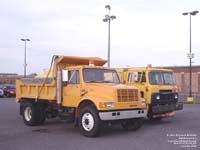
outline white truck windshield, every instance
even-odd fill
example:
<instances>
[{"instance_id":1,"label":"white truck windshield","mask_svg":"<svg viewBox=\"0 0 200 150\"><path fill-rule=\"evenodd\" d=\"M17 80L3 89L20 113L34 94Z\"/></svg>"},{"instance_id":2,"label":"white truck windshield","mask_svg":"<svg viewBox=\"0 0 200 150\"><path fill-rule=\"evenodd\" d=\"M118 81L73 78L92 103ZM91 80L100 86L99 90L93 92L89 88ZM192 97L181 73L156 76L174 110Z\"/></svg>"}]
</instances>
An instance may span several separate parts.
<instances>
[{"instance_id":1,"label":"white truck windshield","mask_svg":"<svg viewBox=\"0 0 200 150\"><path fill-rule=\"evenodd\" d=\"M176 84L174 74L171 72L150 72L149 74L149 78L150 84L155 85L174 85Z\"/></svg>"},{"instance_id":2,"label":"white truck windshield","mask_svg":"<svg viewBox=\"0 0 200 150\"><path fill-rule=\"evenodd\" d=\"M106 69L90 68L86 68L84 69L83 70L83 77L85 82L88 83L118 83L116 84L120 83L118 75L116 71L114 70Z\"/></svg>"}]
</instances>

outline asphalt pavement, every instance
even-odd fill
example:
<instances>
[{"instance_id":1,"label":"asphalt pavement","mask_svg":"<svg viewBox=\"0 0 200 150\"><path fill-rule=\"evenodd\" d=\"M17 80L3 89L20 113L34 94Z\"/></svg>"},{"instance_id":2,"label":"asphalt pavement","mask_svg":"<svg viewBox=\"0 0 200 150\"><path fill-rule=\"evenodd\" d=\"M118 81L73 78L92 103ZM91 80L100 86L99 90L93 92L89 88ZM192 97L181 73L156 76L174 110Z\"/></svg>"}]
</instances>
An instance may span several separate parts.
<instances>
[{"instance_id":1,"label":"asphalt pavement","mask_svg":"<svg viewBox=\"0 0 200 150\"><path fill-rule=\"evenodd\" d=\"M19 114L19 104L16 103L14 98L0 98L0 150L153 150L157 149L168 150L193 150L200 149L200 104L184 104L184 110L177 112L176 116L172 118L166 118L158 122L153 122L146 119L142 128L136 131L125 131L118 125L109 126L104 128L100 137L94 138L89 138L85 137L80 133L79 129L72 124L68 123L57 118L51 120L47 120L44 125L40 126L33 127L25 126L23 122L22 118Z\"/></svg>"}]
</instances>

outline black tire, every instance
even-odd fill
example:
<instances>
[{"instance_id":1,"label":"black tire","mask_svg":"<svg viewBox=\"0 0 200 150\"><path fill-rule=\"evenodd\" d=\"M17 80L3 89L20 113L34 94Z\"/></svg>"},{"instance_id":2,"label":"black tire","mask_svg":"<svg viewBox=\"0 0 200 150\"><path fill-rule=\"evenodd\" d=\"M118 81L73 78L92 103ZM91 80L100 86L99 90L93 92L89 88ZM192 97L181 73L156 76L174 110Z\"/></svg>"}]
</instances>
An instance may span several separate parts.
<instances>
[{"instance_id":1,"label":"black tire","mask_svg":"<svg viewBox=\"0 0 200 150\"><path fill-rule=\"evenodd\" d=\"M158 117L154 118L152 113L150 113L147 115L150 121L156 121L154 122L158 121L161 121L163 117Z\"/></svg>"},{"instance_id":2,"label":"black tire","mask_svg":"<svg viewBox=\"0 0 200 150\"><path fill-rule=\"evenodd\" d=\"M161 121L163 117L159 117L153 118L154 117L149 117L149 120L152 121L156 122Z\"/></svg>"},{"instance_id":3,"label":"black tire","mask_svg":"<svg viewBox=\"0 0 200 150\"><path fill-rule=\"evenodd\" d=\"M140 128L141 128L141 127L143 124L143 118L133 118L135 119L130 119L122 121L121 125L123 128L124 129L128 131L134 131Z\"/></svg>"},{"instance_id":4,"label":"black tire","mask_svg":"<svg viewBox=\"0 0 200 150\"><path fill-rule=\"evenodd\" d=\"M10 97L10 95L11 94L7 93L6 92L5 97L9 98L7 97Z\"/></svg>"},{"instance_id":5,"label":"black tire","mask_svg":"<svg viewBox=\"0 0 200 150\"><path fill-rule=\"evenodd\" d=\"M91 137L97 137L100 133L100 123L101 121L98 115L98 114L97 110L93 107L92 106L88 106L86 107L85 107L81 110L79 120L79 127L81 132L84 136Z\"/></svg>"},{"instance_id":6,"label":"black tire","mask_svg":"<svg viewBox=\"0 0 200 150\"><path fill-rule=\"evenodd\" d=\"M27 126L33 126L37 125L37 110L36 106L34 102L23 102L23 109L22 114L24 122Z\"/></svg>"},{"instance_id":7,"label":"black tire","mask_svg":"<svg viewBox=\"0 0 200 150\"><path fill-rule=\"evenodd\" d=\"M36 112L37 110L36 115L37 115L36 118L37 125L41 125L44 124L46 117L45 108L45 104L41 103L36 103L37 107L36 105L37 109Z\"/></svg>"}]
</instances>

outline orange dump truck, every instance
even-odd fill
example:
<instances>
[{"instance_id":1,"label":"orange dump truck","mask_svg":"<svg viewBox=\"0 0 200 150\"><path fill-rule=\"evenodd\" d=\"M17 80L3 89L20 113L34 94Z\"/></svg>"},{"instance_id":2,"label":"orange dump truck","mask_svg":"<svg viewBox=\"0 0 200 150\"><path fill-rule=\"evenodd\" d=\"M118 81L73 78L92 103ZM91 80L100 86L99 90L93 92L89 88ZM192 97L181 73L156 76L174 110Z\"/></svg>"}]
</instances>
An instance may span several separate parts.
<instances>
[{"instance_id":1,"label":"orange dump truck","mask_svg":"<svg viewBox=\"0 0 200 150\"><path fill-rule=\"evenodd\" d=\"M20 103L20 112L26 125L31 126L43 124L46 118L57 117L71 121L78 125L83 135L90 137L98 136L100 132L102 123L120 122L123 128L127 130L135 130L141 127L143 122L143 118L146 117L147 113L145 100L140 98L139 90L135 87L120 84L120 80L116 71L117 70L102 66L107 62L105 60L95 57L81 57L59 56L54 56L52 59L51 69L47 72L34 78L23 78L16 81L16 99L17 103Z\"/></svg>"}]
</instances>

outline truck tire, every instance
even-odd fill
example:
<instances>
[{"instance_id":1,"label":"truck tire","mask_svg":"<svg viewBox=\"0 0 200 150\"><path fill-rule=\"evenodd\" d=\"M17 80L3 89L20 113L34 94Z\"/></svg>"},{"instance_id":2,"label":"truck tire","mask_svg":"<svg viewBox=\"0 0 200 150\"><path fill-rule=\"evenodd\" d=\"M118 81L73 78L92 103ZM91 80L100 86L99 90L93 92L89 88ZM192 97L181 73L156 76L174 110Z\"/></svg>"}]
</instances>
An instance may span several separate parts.
<instances>
[{"instance_id":1,"label":"truck tire","mask_svg":"<svg viewBox=\"0 0 200 150\"><path fill-rule=\"evenodd\" d=\"M154 118L152 113L150 113L146 116L148 117L150 121L156 121L154 122L158 121L161 121L163 117L158 117Z\"/></svg>"},{"instance_id":2,"label":"truck tire","mask_svg":"<svg viewBox=\"0 0 200 150\"><path fill-rule=\"evenodd\" d=\"M36 104L37 106L36 119L37 125L41 125L44 124L46 117L45 109L45 105L42 103L38 103Z\"/></svg>"},{"instance_id":3,"label":"truck tire","mask_svg":"<svg viewBox=\"0 0 200 150\"><path fill-rule=\"evenodd\" d=\"M163 117L156 117L158 118L149 117L149 120L152 121L156 122L161 121Z\"/></svg>"},{"instance_id":4,"label":"truck tire","mask_svg":"<svg viewBox=\"0 0 200 150\"><path fill-rule=\"evenodd\" d=\"M23 104L23 110L22 114L24 122L26 125L31 126L37 125L37 111L35 103L31 102L26 102L24 103Z\"/></svg>"},{"instance_id":5,"label":"truck tire","mask_svg":"<svg viewBox=\"0 0 200 150\"><path fill-rule=\"evenodd\" d=\"M128 131L134 131L140 128L143 124L143 118L133 118L135 119L130 119L122 121L121 125L123 128L124 129Z\"/></svg>"},{"instance_id":6,"label":"truck tire","mask_svg":"<svg viewBox=\"0 0 200 150\"><path fill-rule=\"evenodd\" d=\"M89 106L85 107L81 110L79 120L79 127L81 132L84 136L91 137L95 137L99 135L100 131L100 123L101 121L98 115L98 114L97 110L93 107L92 106Z\"/></svg>"}]
</instances>

